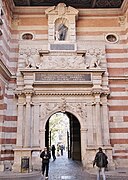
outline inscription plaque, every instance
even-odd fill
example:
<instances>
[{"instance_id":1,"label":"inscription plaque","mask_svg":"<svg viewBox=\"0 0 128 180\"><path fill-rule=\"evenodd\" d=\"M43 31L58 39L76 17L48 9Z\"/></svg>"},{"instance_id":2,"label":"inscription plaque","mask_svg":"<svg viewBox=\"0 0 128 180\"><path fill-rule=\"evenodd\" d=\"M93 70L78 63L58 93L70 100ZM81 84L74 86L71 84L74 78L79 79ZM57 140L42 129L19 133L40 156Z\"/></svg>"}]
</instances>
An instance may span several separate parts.
<instances>
[{"instance_id":1,"label":"inscription plaque","mask_svg":"<svg viewBox=\"0 0 128 180\"><path fill-rule=\"evenodd\" d=\"M48 72L50 73L46 72L38 72L40 73L35 73L35 81L40 81L44 82L49 81L47 82L52 81L57 81L57 82L61 81L65 81L68 82L66 81L72 82L76 81L80 82L78 81L84 81L82 82L87 81L91 81L91 74L81 73L83 74L77 73L69 73L71 74L67 73L59 73L61 72L52 73Z\"/></svg>"},{"instance_id":2,"label":"inscription plaque","mask_svg":"<svg viewBox=\"0 0 128 180\"><path fill-rule=\"evenodd\" d=\"M74 44L50 44L50 49L53 50L75 50L75 48Z\"/></svg>"}]
</instances>

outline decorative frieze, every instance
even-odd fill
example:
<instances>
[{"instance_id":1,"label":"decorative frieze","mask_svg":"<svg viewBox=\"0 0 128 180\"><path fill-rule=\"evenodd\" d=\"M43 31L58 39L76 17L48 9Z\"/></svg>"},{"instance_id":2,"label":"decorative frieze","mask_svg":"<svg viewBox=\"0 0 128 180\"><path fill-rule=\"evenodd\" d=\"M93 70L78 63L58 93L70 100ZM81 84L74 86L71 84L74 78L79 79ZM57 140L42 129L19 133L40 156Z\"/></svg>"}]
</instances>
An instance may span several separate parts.
<instances>
[{"instance_id":1,"label":"decorative frieze","mask_svg":"<svg viewBox=\"0 0 128 180\"><path fill-rule=\"evenodd\" d=\"M55 111L67 112L66 111L74 112L74 114L76 114L81 118L83 118L86 122L87 116L87 109L86 111L87 107L86 109L87 104L86 103L76 102L77 103L73 102L70 102L65 99L67 98L62 97L60 102L50 102L42 103L41 105L42 113L41 113L43 118L45 119L48 114L51 114Z\"/></svg>"},{"instance_id":2,"label":"decorative frieze","mask_svg":"<svg viewBox=\"0 0 128 180\"><path fill-rule=\"evenodd\" d=\"M68 55L65 51L66 54L62 54L60 51L60 54L56 53L52 54L47 51L47 53L43 53L46 52L42 50L37 48L33 47L30 45L29 47L27 46L23 48L22 47L20 48L18 64L19 69L23 68L32 69L88 69L92 70L95 69L102 69L102 65L104 69L105 56L104 51L105 50L98 48L93 48L85 49L84 52L86 53L76 54L74 52L73 56L70 52ZM64 46L68 49L69 49L67 45L68 44L53 44L60 47L62 46L63 48ZM62 50L61 47L60 50Z\"/></svg>"}]
</instances>

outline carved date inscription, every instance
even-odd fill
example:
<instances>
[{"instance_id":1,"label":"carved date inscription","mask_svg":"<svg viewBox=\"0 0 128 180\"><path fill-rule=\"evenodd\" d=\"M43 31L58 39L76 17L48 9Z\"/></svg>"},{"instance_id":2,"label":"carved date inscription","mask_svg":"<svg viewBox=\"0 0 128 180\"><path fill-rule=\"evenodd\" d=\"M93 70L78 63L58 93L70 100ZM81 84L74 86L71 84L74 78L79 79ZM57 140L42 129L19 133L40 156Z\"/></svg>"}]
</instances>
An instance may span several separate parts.
<instances>
[{"instance_id":1,"label":"carved date inscription","mask_svg":"<svg viewBox=\"0 0 128 180\"><path fill-rule=\"evenodd\" d=\"M91 74L85 74L87 73L82 74L78 73L80 74L76 73L69 73L71 74L67 73L63 73L57 72L59 73L55 72L57 73L48 73L48 72L46 73L42 72L44 73L39 72L41 73L35 73L35 81L46 81L44 82L49 81L67 81L65 82L70 81L70 82L73 81L91 81Z\"/></svg>"}]
</instances>

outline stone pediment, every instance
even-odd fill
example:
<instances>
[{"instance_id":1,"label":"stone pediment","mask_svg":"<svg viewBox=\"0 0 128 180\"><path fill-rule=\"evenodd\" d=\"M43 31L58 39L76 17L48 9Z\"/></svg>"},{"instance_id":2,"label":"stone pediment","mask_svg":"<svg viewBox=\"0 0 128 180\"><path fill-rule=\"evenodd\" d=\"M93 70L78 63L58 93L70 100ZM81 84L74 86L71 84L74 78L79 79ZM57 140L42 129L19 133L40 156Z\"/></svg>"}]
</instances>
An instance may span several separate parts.
<instances>
[{"instance_id":1,"label":"stone pediment","mask_svg":"<svg viewBox=\"0 0 128 180\"><path fill-rule=\"evenodd\" d=\"M67 7L66 4L62 3L60 3L56 6L53 6L47 9L45 12L46 15L56 15L60 16L67 15L76 15L77 16L79 11L76 9L70 6Z\"/></svg>"},{"instance_id":2,"label":"stone pediment","mask_svg":"<svg viewBox=\"0 0 128 180\"><path fill-rule=\"evenodd\" d=\"M76 20L78 16L78 10L70 6L67 7L64 3L59 3L57 6L53 6L49 8L45 11L46 16L47 14L48 20L48 39L49 43L60 42L65 42L65 41L69 43L74 42L75 44L76 40Z\"/></svg>"}]
</instances>

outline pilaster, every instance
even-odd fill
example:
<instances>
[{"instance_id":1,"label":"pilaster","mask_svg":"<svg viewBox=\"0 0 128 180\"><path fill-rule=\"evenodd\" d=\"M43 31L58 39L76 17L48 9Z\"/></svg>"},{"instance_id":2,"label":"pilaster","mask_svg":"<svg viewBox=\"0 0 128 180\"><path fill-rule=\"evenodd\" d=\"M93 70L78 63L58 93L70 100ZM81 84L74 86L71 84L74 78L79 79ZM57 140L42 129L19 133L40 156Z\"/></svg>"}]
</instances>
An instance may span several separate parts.
<instances>
[{"instance_id":1,"label":"pilaster","mask_svg":"<svg viewBox=\"0 0 128 180\"><path fill-rule=\"evenodd\" d=\"M102 146L102 132L101 128L102 130L101 126L101 122L100 109L100 96L101 95L97 94L95 96L95 101L96 103L95 108L96 112L95 110L96 122L96 131L97 129L96 133L97 143L98 146Z\"/></svg>"},{"instance_id":2,"label":"pilaster","mask_svg":"<svg viewBox=\"0 0 128 180\"><path fill-rule=\"evenodd\" d=\"M26 94L26 110L25 125L24 127L25 129L24 143L24 147L30 147L31 145L31 94Z\"/></svg>"},{"instance_id":3,"label":"pilaster","mask_svg":"<svg viewBox=\"0 0 128 180\"><path fill-rule=\"evenodd\" d=\"M102 115L103 129L103 145L105 146L109 146L110 145L110 141L109 128L109 124L108 109L108 105L107 98L105 95L102 99L103 103L102 101Z\"/></svg>"},{"instance_id":4,"label":"pilaster","mask_svg":"<svg viewBox=\"0 0 128 180\"><path fill-rule=\"evenodd\" d=\"M82 158L81 156L82 159L82 163L84 167L86 167L87 161L86 149L87 147L87 129L86 128L82 128L81 131L81 154Z\"/></svg>"},{"instance_id":5,"label":"pilaster","mask_svg":"<svg viewBox=\"0 0 128 180\"><path fill-rule=\"evenodd\" d=\"M88 146L90 146L94 145L94 138L93 133L94 135L93 128L93 115L92 117L93 113L93 108L92 110L93 106L92 108L92 102L89 102L87 105L87 113L88 121L87 122L88 126L87 124L88 129L87 134L88 138L87 139L88 142L87 143Z\"/></svg>"},{"instance_id":6,"label":"pilaster","mask_svg":"<svg viewBox=\"0 0 128 180\"><path fill-rule=\"evenodd\" d=\"M33 138L32 136L33 142L33 146L35 147L39 147L39 119L40 121L39 117L40 119L39 114L39 103L35 103L33 104L34 110L33 117L34 115L33 119L34 123L33 121L33 135L32 133Z\"/></svg>"},{"instance_id":7,"label":"pilaster","mask_svg":"<svg viewBox=\"0 0 128 180\"><path fill-rule=\"evenodd\" d=\"M45 146L45 130L41 128L40 131L40 148L43 150Z\"/></svg>"},{"instance_id":8,"label":"pilaster","mask_svg":"<svg viewBox=\"0 0 128 180\"><path fill-rule=\"evenodd\" d=\"M19 96L18 99L18 112L17 127L17 141L16 146L20 148L23 147L23 130L24 116L24 98L21 96Z\"/></svg>"}]
</instances>

